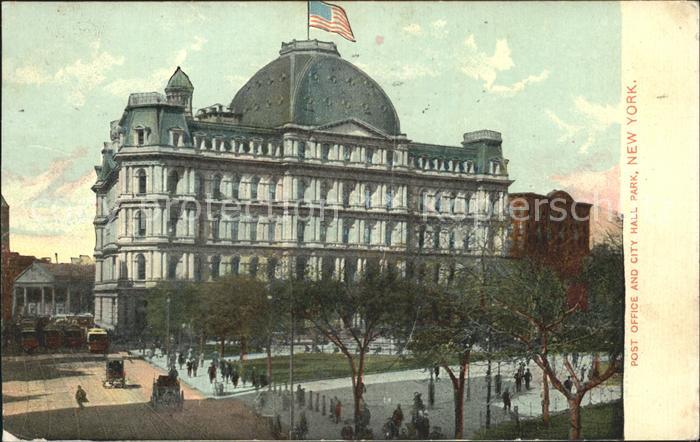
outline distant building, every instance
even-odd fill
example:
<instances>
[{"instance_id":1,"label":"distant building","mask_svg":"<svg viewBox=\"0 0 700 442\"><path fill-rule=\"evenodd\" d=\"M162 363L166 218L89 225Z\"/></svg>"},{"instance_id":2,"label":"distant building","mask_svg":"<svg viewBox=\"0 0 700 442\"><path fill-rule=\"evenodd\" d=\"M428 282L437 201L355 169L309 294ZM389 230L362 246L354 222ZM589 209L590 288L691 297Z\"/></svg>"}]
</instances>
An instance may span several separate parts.
<instances>
[{"instance_id":1,"label":"distant building","mask_svg":"<svg viewBox=\"0 0 700 442\"><path fill-rule=\"evenodd\" d=\"M92 313L94 306L92 291L94 280L95 268L94 264L83 265L79 264L56 264L44 262L34 262L16 278L13 290L12 309L14 315L31 316L65 314Z\"/></svg>"},{"instance_id":2,"label":"distant building","mask_svg":"<svg viewBox=\"0 0 700 442\"><path fill-rule=\"evenodd\" d=\"M34 256L27 256L11 251L10 244L9 222L10 206L0 194L0 222L2 234L1 257L1 280L0 287L2 303L2 319L3 325L12 319L12 287L15 279L19 274L33 263L39 260Z\"/></svg>"},{"instance_id":3,"label":"distant building","mask_svg":"<svg viewBox=\"0 0 700 442\"><path fill-rule=\"evenodd\" d=\"M565 191L555 190L546 195L531 193L513 193L509 195L510 206L512 211L509 247L510 256L516 258L529 258L541 262L554 269L564 281L569 282L568 297L570 305L574 305L579 299L585 307L585 287L571 281L582 272L585 257L589 254L590 220L591 204L576 201Z\"/></svg>"},{"instance_id":4,"label":"distant building","mask_svg":"<svg viewBox=\"0 0 700 442\"><path fill-rule=\"evenodd\" d=\"M504 255L507 227L508 160L503 155L501 133L489 130L468 131L454 146L413 142L402 131L394 105L378 83L340 55L334 44L315 40L283 43L277 59L264 66L239 90L228 106L216 104L192 113L193 83L179 67L162 93L131 93L121 119L111 123L111 140L104 144L102 164L96 167L97 212L94 221L96 237L95 320L119 333L139 333L145 324L145 289L163 280L209 281L227 273L245 273L264 280L289 277L334 278L349 282L374 269L390 267L403 274L415 273L434 280L448 280L455 272L441 258L481 256L485 247L490 255ZM412 260L424 260L414 268Z\"/></svg>"}]
</instances>

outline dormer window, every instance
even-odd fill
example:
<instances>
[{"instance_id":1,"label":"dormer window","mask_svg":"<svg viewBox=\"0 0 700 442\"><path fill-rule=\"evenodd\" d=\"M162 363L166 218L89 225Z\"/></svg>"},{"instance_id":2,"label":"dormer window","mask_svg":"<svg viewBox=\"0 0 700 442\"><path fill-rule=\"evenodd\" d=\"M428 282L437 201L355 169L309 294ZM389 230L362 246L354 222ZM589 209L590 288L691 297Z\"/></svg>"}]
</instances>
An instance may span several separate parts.
<instances>
[{"instance_id":1,"label":"dormer window","mask_svg":"<svg viewBox=\"0 0 700 442\"><path fill-rule=\"evenodd\" d=\"M184 142L184 131L178 128L174 128L170 130L170 145L174 146L175 147L179 147L183 146Z\"/></svg>"},{"instance_id":2,"label":"dormer window","mask_svg":"<svg viewBox=\"0 0 700 442\"><path fill-rule=\"evenodd\" d=\"M139 126L134 129L136 145L140 146L146 144L146 128Z\"/></svg>"}]
</instances>

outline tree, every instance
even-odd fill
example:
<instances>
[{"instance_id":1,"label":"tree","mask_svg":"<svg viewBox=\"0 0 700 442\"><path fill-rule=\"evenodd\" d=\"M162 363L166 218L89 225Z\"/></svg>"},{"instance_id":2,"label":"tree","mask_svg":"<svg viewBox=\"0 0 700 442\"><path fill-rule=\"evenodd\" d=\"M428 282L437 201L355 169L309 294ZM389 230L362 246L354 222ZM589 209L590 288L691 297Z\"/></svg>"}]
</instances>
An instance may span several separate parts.
<instances>
[{"instance_id":1,"label":"tree","mask_svg":"<svg viewBox=\"0 0 700 442\"><path fill-rule=\"evenodd\" d=\"M415 304L416 294L406 283L391 272L385 272L375 275L370 275L357 284L350 285L336 280L297 281L292 288L296 312L338 348L347 359L350 368L354 401L355 434L362 434L361 419L364 385L363 380L365 365L365 358L371 343L381 336L390 337L406 331L415 320Z\"/></svg>"},{"instance_id":2,"label":"tree","mask_svg":"<svg viewBox=\"0 0 700 442\"><path fill-rule=\"evenodd\" d=\"M229 338L238 338L240 342L240 357L243 361L247 342L254 334L259 318L265 314L267 305L266 290L264 283L248 276L228 275L205 285L201 297L205 329L210 336L216 336L220 343L220 353L223 357L225 346L225 341Z\"/></svg>"},{"instance_id":3,"label":"tree","mask_svg":"<svg viewBox=\"0 0 700 442\"><path fill-rule=\"evenodd\" d=\"M289 287L286 282L274 280L267 286L264 302L265 306L263 310L258 316L254 326L254 338L257 343L266 350L267 366L267 376L268 386L271 387L272 373L272 347L275 336L279 333L285 333L289 327L289 313L288 304L284 302Z\"/></svg>"},{"instance_id":4,"label":"tree","mask_svg":"<svg viewBox=\"0 0 700 442\"><path fill-rule=\"evenodd\" d=\"M408 347L417 359L424 361L426 366L438 365L443 368L450 378L453 387L455 439L463 439L464 401L464 389L472 351L476 343L483 338L481 323L483 313L477 297L471 296L467 293L438 286L428 286L423 290L424 304L413 338ZM451 367L457 362L457 372Z\"/></svg>"},{"instance_id":5,"label":"tree","mask_svg":"<svg viewBox=\"0 0 700 442\"><path fill-rule=\"evenodd\" d=\"M166 342L170 339L168 335L167 312L169 307L170 332L174 330L182 324L186 324L191 330L196 330L200 313L199 286L188 282L161 282L146 291L146 319L152 332L157 335L166 337ZM171 300L168 308L168 298Z\"/></svg>"},{"instance_id":6,"label":"tree","mask_svg":"<svg viewBox=\"0 0 700 442\"><path fill-rule=\"evenodd\" d=\"M569 436L572 440L581 439L580 404L586 393L611 377L622 367L622 318L620 313L624 308L624 278L621 250L616 250L614 245L609 244L592 252L583 276L589 284L590 296L588 309L581 309L582 300L571 307L566 298L567 287L550 268L531 260L511 261L498 267L498 286L489 292L490 307L494 316L494 327L513 336L531 357L554 387L566 397L569 407L571 426ZM579 379L566 354L572 350L602 351L608 353L609 364L606 370L588 379ZM552 356L563 352L564 367L576 387L576 392L570 391L565 387L560 374L555 371ZM545 403L545 411L549 405Z\"/></svg>"}]
</instances>

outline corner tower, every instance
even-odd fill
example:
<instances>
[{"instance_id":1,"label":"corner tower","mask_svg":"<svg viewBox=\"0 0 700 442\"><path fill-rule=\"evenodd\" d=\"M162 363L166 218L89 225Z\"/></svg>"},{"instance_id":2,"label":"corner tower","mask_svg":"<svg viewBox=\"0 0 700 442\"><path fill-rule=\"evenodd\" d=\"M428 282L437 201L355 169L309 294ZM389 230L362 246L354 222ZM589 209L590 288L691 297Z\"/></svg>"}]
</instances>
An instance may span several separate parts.
<instances>
[{"instance_id":1,"label":"corner tower","mask_svg":"<svg viewBox=\"0 0 700 442\"><path fill-rule=\"evenodd\" d=\"M184 106L185 108L185 113L187 117L192 117L192 98L194 88L189 78L179 66L169 80L165 90L168 102Z\"/></svg>"}]
</instances>

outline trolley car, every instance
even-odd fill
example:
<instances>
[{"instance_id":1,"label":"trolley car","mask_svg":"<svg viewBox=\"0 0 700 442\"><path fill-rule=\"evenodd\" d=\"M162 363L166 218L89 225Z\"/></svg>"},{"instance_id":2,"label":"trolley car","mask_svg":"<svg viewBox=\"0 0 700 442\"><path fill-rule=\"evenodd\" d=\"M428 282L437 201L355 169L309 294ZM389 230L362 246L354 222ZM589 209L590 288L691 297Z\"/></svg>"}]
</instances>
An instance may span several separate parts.
<instances>
[{"instance_id":1,"label":"trolley car","mask_svg":"<svg viewBox=\"0 0 700 442\"><path fill-rule=\"evenodd\" d=\"M44 328L44 343L46 348L51 350L60 348L63 343L63 332L62 328L58 325L54 324L50 324Z\"/></svg>"},{"instance_id":2,"label":"trolley car","mask_svg":"<svg viewBox=\"0 0 700 442\"><path fill-rule=\"evenodd\" d=\"M126 384L124 361L124 357L112 357L106 359L106 377L102 384L106 388L124 388Z\"/></svg>"},{"instance_id":3,"label":"trolley car","mask_svg":"<svg viewBox=\"0 0 700 442\"><path fill-rule=\"evenodd\" d=\"M184 401L184 391L181 390L180 383L178 379L169 375L160 375L153 383L151 401L152 408L169 408L182 409Z\"/></svg>"},{"instance_id":4,"label":"trolley car","mask_svg":"<svg viewBox=\"0 0 700 442\"><path fill-rule=\"evenodd\" d=\"M63 335L64 341L64 346L68 348L80 348L84 346L85 342L85 334L83 329L78 325L74 324L70 324L65 326Z\"/></svg>"},{"instance_id":5,"label":"trolley car","mask_svg":"<svg viewBox=\"0 0 700 442\"><path fill-rule=\"evenodd\" d=\"M107 353L109 346L109 337L106 330L99 328L93 328L88 330L87 335L87 341L89 349L91 353Z\"/></svg>"},{"instance_id":6,"label":"trolley car","mask_svg":"<svg viewBox=\"0 0 700 442\"><path fill-rule=\"evenodd\" d=\"M38 334L35 328L23 328L20 333L20 343L21 347L24 351L28 353L32 353L39 347L39 343Z\"/></svg>"}]
</instances>

